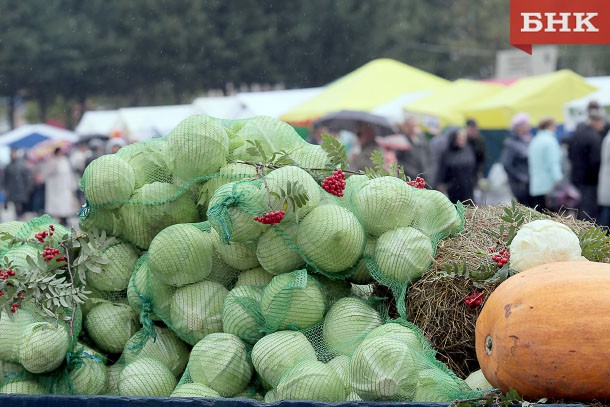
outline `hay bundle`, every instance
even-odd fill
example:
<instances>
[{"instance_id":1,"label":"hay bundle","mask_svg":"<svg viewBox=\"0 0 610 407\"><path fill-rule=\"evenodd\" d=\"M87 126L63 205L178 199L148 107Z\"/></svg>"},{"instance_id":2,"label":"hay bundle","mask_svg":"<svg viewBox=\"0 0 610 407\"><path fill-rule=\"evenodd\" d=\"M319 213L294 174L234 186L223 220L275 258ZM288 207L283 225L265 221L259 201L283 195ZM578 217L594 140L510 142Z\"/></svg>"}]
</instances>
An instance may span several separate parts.
<instances>
[{"instance_id":1,"label":"hay bundle","mask_svg":"<svg viewBox=\"0 0 610 407\"><path fill-rule=\"evenodd\" d=\"M509 207L493 206L480 207L470 206L466 209L464 231L454 238L448 238L440 242L434 263L425 275L408 289L406 303L408 319L421 328L427 338L438 353L437 357L451 368L458 376L465 378L470 373L479 368L476 356L474 331L477 318L485 300L489 295L503 280L502 272L508 273L508 266L498 273L498 267L491 258L490 248L497 251L507 247L507 239L502 235L509 234L508 239L519 229L519 225L538 219L549 218L568 226L578 235L595 227L594 223L576 220L571 212L564 211L558 214L543 214L524 206L514 203ZM386 305L389 316L396 316L396 310L393 298L385 287L376 286L374 295L388 298ZM465 301L466 297L476 292L482 294L483 304L476 306L468 306ZM604 253L610 253L610 244L606 240ZM610 258L605 255L600 259L595 260L610 262ZM515 223L505 220L514 218Z\"/></svg>"}]
</instances>

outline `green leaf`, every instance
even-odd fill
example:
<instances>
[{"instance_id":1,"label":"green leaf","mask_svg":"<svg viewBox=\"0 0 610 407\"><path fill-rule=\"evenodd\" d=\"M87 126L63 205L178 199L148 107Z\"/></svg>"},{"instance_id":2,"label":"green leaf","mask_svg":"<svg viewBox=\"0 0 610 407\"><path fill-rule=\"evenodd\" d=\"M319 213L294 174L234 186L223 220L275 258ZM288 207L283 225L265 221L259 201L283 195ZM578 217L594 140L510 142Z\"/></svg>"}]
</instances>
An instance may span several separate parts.
<instances>
[{"instance_id":1,"label":"green leaf","mask_svg":"<svg viewBox=\"0 0 610 407\"><path fill-rule=\"evenodd\" d=\"M334 167L334 168L338 167L342 169L346 169L349 168L349 162L346 151L345 147L339 140L332 136L328 134L322 134L321 136L322 140L321 147L327 154L331 163Z\"/></svg>"}]
</instances>

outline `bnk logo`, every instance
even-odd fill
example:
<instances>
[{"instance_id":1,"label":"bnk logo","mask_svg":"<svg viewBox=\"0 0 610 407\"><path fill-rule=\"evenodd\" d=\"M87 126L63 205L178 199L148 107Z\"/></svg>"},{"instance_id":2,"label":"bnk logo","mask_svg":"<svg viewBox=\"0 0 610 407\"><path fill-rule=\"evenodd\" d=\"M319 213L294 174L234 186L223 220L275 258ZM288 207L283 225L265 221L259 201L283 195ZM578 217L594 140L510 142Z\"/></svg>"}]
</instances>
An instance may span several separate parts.
<instances>
[{"instance_id":1,"label":"bnk logo","mask_svg":"<svg viewBox=\"0 0 610 407\"><path fill-rule=\"evenodd\" d=\"M606 0L510 0L510 41L512 45L531 54L533 44L610 44L610 1Z\"/></svg>"},{"instance_id":2,"label":"bnk logo","mask_svg":"<svg viewBox=\"0 0 610 407\"><path fill-rule=\"evenodd\" d=\"M577 12L573 13L567 12L562 13L548 12L543 13L537 12L523 12L521 15L523 19L523 24L521 32L538 32L542 31L547 32L597 32L600 30L590 21L600 13L595 12L587 12L589 13Z\"/></svg>"}]
</instances>

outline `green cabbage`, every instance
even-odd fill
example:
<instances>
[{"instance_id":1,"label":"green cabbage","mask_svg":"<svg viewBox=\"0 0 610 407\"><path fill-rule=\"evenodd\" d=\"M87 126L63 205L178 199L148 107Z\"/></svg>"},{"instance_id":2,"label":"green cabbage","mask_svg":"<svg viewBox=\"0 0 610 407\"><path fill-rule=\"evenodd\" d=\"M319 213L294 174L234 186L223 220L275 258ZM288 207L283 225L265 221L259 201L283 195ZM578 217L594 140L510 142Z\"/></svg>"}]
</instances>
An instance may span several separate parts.
<instances>
[{"instance_id":1,"label":"green cabbage","mask_svg":"<svg viewBox=\"0 0 610 407\"><path fill-rule=\"evenodd\" d=\"M0 388L0 394L22 394L39 395L46 394L46 392L40 384L34 380L22 380L20 381L10 381L1 387Z\"/></svg>"},{"instance_id":2,"label":"green cabbage","mask_svg":"<svg viewBox=\"0 0 610 407\"><path fill-rule=\"evenodd\" d=\"M151 302L154 308L162 315L167 315L169 312L169 307L173 293L172 288L161 282L150 270L147 260L141 260L138 264L136 269L132 275L127 288L127 299L129 304L136 312L139 316L141 312L143 304L143 298ZM159 318L154 312L149 315L152 320L159 320Z\"/></svg>"},{"instance_id":3,"label":"green cabbage","mask_svg":"<svg viewBox=\"0 0 610 407\"><path fill-rule=\"evenodd\" d=\"M283 219L279 226L270 228L260 236L257 246L256 255L262 267L271 274L277 275L293 271L302 266L305 262L298 252L293 249L291 245L296 248L297 225L293 223L285 223Z\"/></svg>"},{"instance_id":4,"label":"green cabbage","mask_svg":"<svg viewBox=\"0 0 610 407\"><path fill-rule=\"evenodd\" d=\"M264 287L272 280L274 276L261 267L257 267L252 269L247 270L240 273L235 284L235 287L246 286L253 286Z\"/></svg>"},{"instance_id":5,"label":"green cabbage","mask_svg":"<svg viewBox=\"0 0 610 407\"><path fill-rule=\"evenodd\" d=\"M285 166L274 170L265 176L266 187L269 191L270 204L273 211L284 210L285 214L283 221L289 222L294 221L299 221L319 204L322 189L310 174L301 168L294 166ZM285 194L292 195L300 194L307 194L307 199L304 205L298 204L293 200L284 198Z\"/></svg>"},{"instance_id":6,"label":"green cabbage","mask_svg":"<svg viewBox=\"0 0 610 407\"><path fill-rule=\"evenodd\" d=\"M214 390L202 384L196 383L185 383L177 386L170 396L171 397L186 397L191 398L191 397L214 398L221 398L220 394Z\"/></svg>"},{"instance_id":7,"label":"green cabbage","mask_svg":"<svg viewBox=\"0 0 610 407\"><path fill-rule=\"evenodd\" d=\"M326 168L333 167L328 153L319 145L314 145L305 143L291 150L290 156L298 166L305 168Z\"/></svg>"},{"instance_id":8,"label":"green cabbage","mask_svg":"<svg viewBox=\"0 0 610 407\"><path fill-rule=\"evenodd\" d=\"M93 350L80 344L76 348L76 353L80 355L81 364L77 364L69 373L69 378L72 388L72 393L78 395L99 395L107 393L109 388L109 372L102 356Z\"/></svg>"},{"instance_id":9,"label":"green cabbage","mask_svg":"<svg viewBox=\"0 0 610 407\"><path fill-rule=\"evenodd\" d=\"M399 401L412 400L415 392L421 361L416 351L412 350L408 345L391 338L387 338L383 336L364 340L352 355L350 369L352 376L352 388L363 400L374 401Z\"/></svg>"},{"instance_id":10,"label":"green cabbage","mask_svg":"<svg viewBox=\"0 0 610 407\"><path fill-rule=\"evenodd\" d=\"M119 377L119 395L124 396L157 397L168 397L172 394L177 383L176 379L170 370L163 364L155 359L147 358L139 358L124 368Z\"/></svg>"},{"instance_id":11,"label":"green cabbage","mask_svg":"<svg viewBox=\"0 0 610 407\"><path fill-rule=\"evenodd\" d=\"M298 146L304 146L308 145L292 126L275 118L264 116L256 116L242 121L236 133L238 137L244 141L244 144L237 148L233 153L234 158L249 161L260 161L261 157L250 149L251 144L247 141L258 142L267 156L271 157L273 153L284 150L289 152Z\"/></svg>"},{"instance_id":12,"label":"green cabbage","mask_svg":"<svg viewBox=\"0 0 610 407\"><path fill-rule=\"evenodd\" d=\"M333 369L334 369L340 379L347 389L351 389L350 366L350 358L344 355L340 355L335 357L326 364Z\"/></svg>"},{"instance_id":13,"label":"green cabbage","mask_svg":"<svg viewBox=\"0 0 610 407\"><path fill-rule=\"evenodd\" d=\"M276 395L279 400L314 400L326 402L334 402L345 401L349 392L344 382L332 367L318 361L303 361L289 371L281 378L276 390Z\"/></svg>"},{"instance_id":14,"label":"green cabbage","mask_svg":"<svg viewBox=\"0 0 610 407\"><path fill-rule=\"evenodd\" d=\"M209 334L222 331L222 312L224 301L228 293L227 289L217 282L204 281L179 288L174 294L170 307L170 316L169 320L171 328L186 342L193 345Z\"/></svg>"},{"instance_id":15,"label":"green cabbage","mask_svg":"<svg viewBox=\"0 0 610 407\"><path fill-rule=\"evenodd\" d=\"M121 291L127 288L130 279L139 256L137 252L133 246L127 243L119 243L105 249L102 254L108 258L109 262L101 267L101 272L97 273L87 270L86 275L88 284L93 288L102 291Z\"/></svg>"},{"instance_id":16,"label":"green cabbage","mask_svg":"<svg viewBox=\"0 0 610 407\"><path fill-rule=\"evenodd\" d=\"M204 232L192 224L177 224L169 227L160 232L152 241L148 253L148 265L155 276L166 284L179 287L184 285L201 281L210 275L212 266L214 251L211 234ZM170 248L175 247L175 251Z\"/></svg>"},{"instance_id":17,"label":"green cabbage","mask_svg":"<svg viewBox=\"0 0 610 407\"><path fill-rule=\"evenodd\" d=\"M102 208L96 208L91 210L87 217L79 219L79 226L84 231L91 231L95 228L99 231L104 231L108 234L114 236L120 236L123 232L123 223L118 210L113 210Z\"/></svg>"},{"instance_id":18,"label":"green cabbage","mask_svg":"<svg viewBox=\"0 0 610 407\"><path fill-rule=\"evenodd\" d=\"M65 358L70 346L70 338L66 326L45 322L36 322L27 326L23 332L19 350L19 362L24 368L33 373L44 373L49 372L59 367Z\"/></svg>"},{"instance_id":19,"label":"green cabbage","mask_svg":"<svg viewBox=\"0 0 610 407\"><path fill-rule=\"evenodd\" d=\"M121 237L138 247L142 249L148 249L151 242L159 231L156 225L150 224L146 215L146 207L141 203L142 199L142 189L136 189L130 199L131 203L121 206L118 211L121 228Z\"/></svg>"},{"instance_id":20,"label":"green cabbage","mask_svg":"<svg viewBox=\"0 0 610 407\"><path fill-rule=\"evenodd\" d=\"M107 395L119 395L118 385L120 379L120 375L123 370L125 366L123 363L117 363L112 365L107 368L108 374L108 378Z\"/></svg>"},{"instance_id":21,"label":"green cabbage","mask_svg":"<svg viewBox=\"0 0 610 407\"><path fill-rule=\"evenodd\" d=\"M463 389L460 385L461 380L438 368L428 368L420 371L413 401L420 402L451 402L463 394Z\"/></svg>"},{"instance_id":22,"label":"green cabbage","mask_svg":"<svg viewBox=\"0 0 610 407\"><path fill-rule=\"evenodd\" d=\"M304 255L312 261L320 268L325 271L331 273L341 272L355 265L362 253L365 245L365 235L361 224L353 214L342 207L331 205L324 205L316 208L305 217L298 228L297 242Z\"/></svg>"},{"instance_id":23,"label":"green cabbage","mask_svg":"<svg viewBox=\"0 0 610 407\"><path fill-rule=\"evenodd\" d=\"M323 332L323 337L326 344L333 352L342 355L351 356L356 349L364 339L368 333L383 323L379 313L363 301L353 297L348 297L339 300L334 304L328 312L324 321Z\"/></svg>"},{"instance_id":24,"label":"green cabbage","mask_svg":"<svg viewBox=\"0 0 610 407\"><path fill-rule=\"evenodd\" d=\"M35 320L31 313L23 309L19 309L11 316L4 312L0 312L0 360L7 362L19 363L19 347L20 349L22 335L26 327L35 322Z\"/></svg>"},{"instance_id":25,"label":"green cabbage","mask_svg":"<svg viewBox=\"0 0 610 407\"><path fill-rule=\"evenodd\" d=\"M368 257L372 258L374 256L375 250L377 243L377 238L371 235L367 235L365 249L364 248L363 258L356 264L354 272L350 276L349 280L355 284L360 284L360 285L372 283L374 280L369 271L368 266L369 261Z\"/></svg>"},{"instance_id":26,"label":"green cabbage","mask_svg":"<svg viewBox=\"0 0 610 407\"><path fill-rule=\"evenodd\" d=\"M425 339L421 335L421 334L410 328L404 326L398 323L386 323L369 332L366 336L366 340L378 337L384 337L393 339L407 345L412 349L422 352L422 353L427 352L429 347Z\"/></svg>"},{"instance_id":27,"label":"green cabbage","mask_svg":"<svg viewBox=\"0 0 610 407\"><path fill-rule=\"evenodd\" d=\"M279 400L274 389L268 390L264 397L263 401L266 403L273 403L279 401Z\"/></svg>"},{"instance_id":28,"label":"green cabbage","mask_svg":"<svg viewBox=\"0 0 610 407\"><path fill-rule=\"evenodd\" d=\"M263 288L256 286L246 285L237 287L230 291L225 299L222 315L222 324L224 332L233 334L248 343L253 344L257 341L264 335L260 330L263 318L260 309L260 304Z\"/></svg>"},{"instance_id":29,"label":"green cabbage","mask_svg":"<svg viewBox=\"0 0 610 407\"><path fill-rule=\"evenodd\" d=\"M0 378L2 378L6 375L13 375L17 373L25 372L25 371L24 367L19 364L15 363L7 362L0 360Z\"/></svg>"},{"instance_id":30,"label":"green cabbage","mask_svg":"<svg viewBox=\"0 0 610 407\"><path fill-rule=\"evenodd\" d=\"M251 356L253 364L257 372L265 382L274 387L278 385L281 377L290 369L299 363L308 360L313 361L317 360L315 351L312 345L302 333L297 331L279 331L262 337L253 347Z\"/></svg>"},{"instance_id":31,"label":"green cabbage","mask_svg":"<svg viewBox=\"0 0 610 407\"><path fill-rule=\"evenodd\" d=\"M218 188L228 183L244 179L256 178L257 174L256 167L247 164L235 163L230 163L219 170L215 177L209 180L201 186L200 191L198 204L206 208L212 197Z\"/></svg>"},{"instance_id":32,"label":"green cabbage","mask_svg":"<svg viewBox=\"0 0 610 407\"><path fill-rule=\"evenodd\" d=\"M473 372L465 379L465 383L473 390L477 391L493 389L493 386L488 382L483 373L481 369L480 369Z\"/></svg>"},{"instance_id":33,"label":"green cabbage","mask_svg":"<svg viewBox=\"0 0 610 407\"><path fill-rule=\"evenodd\" d=\"M300 330L308 328L316 324L322 320L325 310L325 298L318 282L304 270L300 270L276 276L265 288L261 298L261 310L266 322L267 327L273 330L281 330L294 327Z\"/></svg>"},{"instance_id":34,"label":"green cabbage","mask_svg":"<svg viewBox=\"0 0 610 407\"><path fill-rule=\"evenodd\" d=\"M244 344L237 336L226 333L213 333L205 337L194 346L191 352L188 367L189 375L194 382L206 385L216 391L223 397L230 397L245 389L251 378L253 370L248 358L248 353Z\"/></svg>"},{"instance_id":35,"label":"green cabbage","mask_svg":"<svg viewBox=\"0 0 610 407\"><path fill-rule=\"evenodd\" d=\"M244 271L260 266L259 262L257 258L255 250L246 244L233 241L228 244L224 244L218 239L214 241L214 246L218 254L224 263L238 270Z\"/></svg>"},{"instance_id":36,"label":"green cabbage","mask_svg":"<svg viewBox=\"0 0 610 407\"><path fill-rule=\"evenodd\" d=\"M413 201L413 188L401 179L389 176L369 179L358 191L353 198L354 210L358 217L363 223L366 233L373 235L378 236L389 230L399 227L405 227L410 226L414 218Z\"/></svg>"},{"instance_id":37,"label":"green cabbage","mask_svg":"<svg viewBox=\"0 0 610 407\"><path fill-rule=\"evenodd\" d=\"M126 363L129 364L138 359L143 357L157 360L165 365L176 376L180 375L184 370L188 361L189 353L187 346L168 328L154 326L156 337L149 337L145 331L141 330L129 339L125 345L124 350L122 355Z\"/></svg>"},{"instance_id":38,"label":"green cabbage","mask_svg":"<svg viewBox=\"0 0 610 407\"><path fill-rule=\"evenodd\" d=\"M126 343L135 333L139 328L138 317L129 305L104 302L97 305L89 312L85 320L85 327L89 335L94 342L101 350L111 353L121 353Z\"/></svg>"},{"instance_id":39,"label":"green cabbage","mask_svg":"<svg viewBox=\"0 0 610 407\"><path fill-rule=\"evenodd\" d=\"M220 236L223 242L229 241L246 243L255 241L269 226L254 220L254 216L259 216L268 211L268 195L261 182L235 181L223 185L218 188L210 199L207 214L209 220L212 226Z\"/></svg>"},{"instance_id":40,"label":"green cabbage","mask_svg":"<svg viewBox=\"0 0 610 407\"><path fill-rule=\"evenodd\" d=\"M441 192L436 190L420 189L412 188L413 195L415 199L413 204L414 218L412 226L435 241L437 241L447 236L459 233L463 228L463 218L458 212L455 205Z\"/></svg>"},{"instance_id":41,"label":"green cabbage","mask_svg":"<svg viewBox=\"0 0 610 407\"><path fill-rule=\"evenodd\" d=\"M375 251L374 259L381 275L380 280L390 280L402 284L409 284L418 280L428 268L432 262L433 258L433 249L431 239L412 227L405 227L388 231L379 237Z\"/></svg>"},{"instance_id":42,"label":"green cabbage","mask_svg":"<svg viewBox=\"0 0 610 407\"><path fill-rule=\"evenodd\" d=\"M179 178L185 181L215 173L227 163L229 140L226 130L212 118L204 115L193 115L179 123L168 135L167 148L168 165L171 172Z\"/></svg>"},{"instance_id":43,"label":"green cabbage","mask_svg":"<svg viewBox=\"0 0 610 407\"><path fill-rule=\"evenodd\" d=\"M103 206L108 209L118 208L124 202L129 200L135 189L135 172L129 164L115 155L103 155L90 163L85 169L82 180L83 188L87 200L92 207L99 206Z\"/></svg>"},{"instance_id":44,"label":"green cabbage","mask_svg":"<svg viewBox=\"0 0 610 407\"><path fill-rule=\"evenodd\" d=\"M167 182L171 182L172 177L165 159L167 144L166 140L162 138L156 138L140 142L123 147L115 154L124 160L133 168L135 175L135 185L138 189L148 183L156 181Z\"/></svg>"},{"instance_id":45,"label":"green cabbage","mask_svg":"<svg viewBox=\"0 0 610 407\"><path fill-rule=\"evenodd\" d=\"M199 214L194 198L189 190L184 190L170 183L155 182L144 185L141 189L141 196L147 221L150 225L155 227L158 232L169 226L174 224L195 222L199 220Z\"/></svg>"}]
</instances>

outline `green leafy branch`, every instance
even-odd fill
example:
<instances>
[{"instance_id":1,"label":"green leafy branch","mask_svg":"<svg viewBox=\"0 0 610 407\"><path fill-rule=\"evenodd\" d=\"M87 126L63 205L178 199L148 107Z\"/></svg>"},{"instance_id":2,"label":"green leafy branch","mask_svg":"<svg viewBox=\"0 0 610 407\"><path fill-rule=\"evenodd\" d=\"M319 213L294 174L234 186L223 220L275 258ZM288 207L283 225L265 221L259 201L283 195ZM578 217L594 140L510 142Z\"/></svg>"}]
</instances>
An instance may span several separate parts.
<instances>
[{"instance_id":1,"label":"green leafy branch","mask_svg":"<svg viewBox=\"0 0 610 407\"><path fill-rule=\"evenodd\" d=\"M375 149L370 156L370 160L374 165L372 168L368 167L364 169L365 174L371 179L386 176L392 176L406 181L407 178L404 172L404 167L395 162L391 164L391 165L388 171L385 167L385 159L381 151Z\"/></svg>"},{"instance_id":2,"label":"green leafy branch","mask_svg":"<svg viewBox=\"0 0 610 407\"><path fill-rule=\"evenodd\" d=\"M587 260L598 262L603 262L610 259L610 236L607 235L607 229L597 226L596 226L586 230L584 229L579 232L579 238L582 254Z\"/></svg>"},{"instance_id":3,"label":"green leafy branch","mask_svg":"<svg viewBox=\"0 0 610 407\"><path fill-rule=\"evenodd\" d=\"M288 181L286 185L286 189L280 188L276 191L269 191L269 194L277 200L284 211L288 210L290 208L296 212L299 209L306 205L309 200L309 197L307 192L300 183Z\"/></svg>"},{"instance_id":4,"label":"green leafy branch","mask_svg":"<svg viewBox=\"0 0 610 407\"><path fill-rule=\"evenodd\" d=\"M503 239L506 246L510 245L520 227L522 226L526 219L526 213L518 207L516 201L513 199L510 207L504 207L504 214L499 218L507 224L500 224L499 236L498 237Z\"/></svg>"},{"instance_id":5,"label":"green leafy branch","mask_svg":"<svg viewBox=\"0 0 610 407\"><path fill-rule=\"evenodd\" d=\"M326 152L333 167L333 168L337 168L345 169L349 168L349 162L346 151L345 147L339 140L332 136L328 134L321 134L322 139L321 148Z\"/></svg>"},{"instance_id":6,"label":"green leafy branch","mask_svg":"<svg viewBox=\"0 0 610 407\"><path fill-rule=\"evenodd\" d=\"M249 155L255 157L259 157L261 158L263 162L269 162L267 156L267 155L262 145L259 140L246 140L247 143L251 145L246 150L246 151Z\"/></svg>"}]
</instances>

